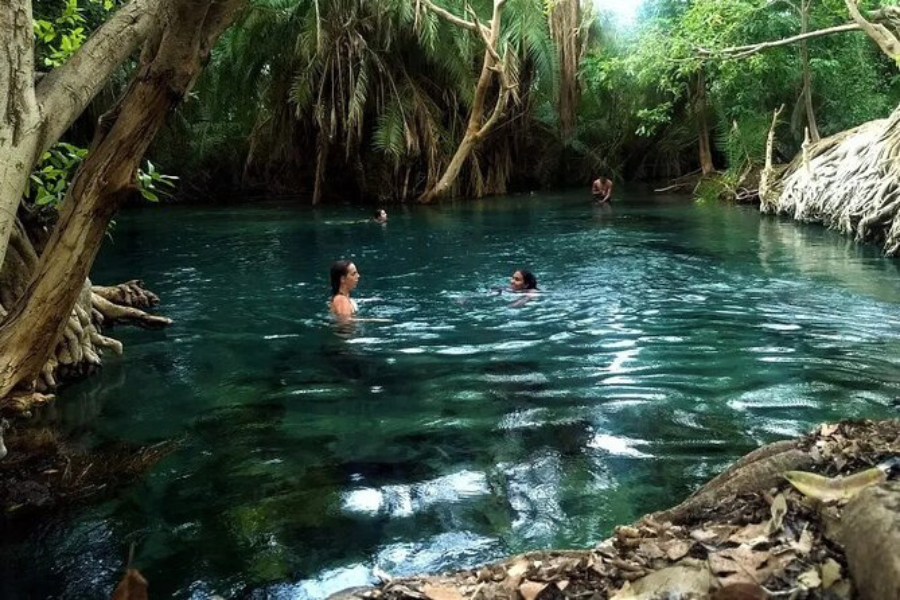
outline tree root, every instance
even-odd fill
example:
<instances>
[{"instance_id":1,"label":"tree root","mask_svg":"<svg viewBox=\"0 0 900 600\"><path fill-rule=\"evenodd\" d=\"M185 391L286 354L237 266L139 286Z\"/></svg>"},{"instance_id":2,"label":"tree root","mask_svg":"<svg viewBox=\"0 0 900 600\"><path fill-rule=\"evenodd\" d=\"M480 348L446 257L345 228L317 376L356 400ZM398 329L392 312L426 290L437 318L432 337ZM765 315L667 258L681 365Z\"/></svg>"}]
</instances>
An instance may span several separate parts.
<instances>
[{"instance_id":1,"label":"tree root","mask_svg":"<svg viewBox=\"0 0 900 600\"><path fill-rule=\"evenodd\" d=\"M888 256L900 255L900 169L896 160L900 154L900 107L888 119L871 122L823 140L799 155L772 186L761 186L761 211L787 215L797 220L820 223L854 237L859 241L880 243Z\"/></svg>"}]
</instances>

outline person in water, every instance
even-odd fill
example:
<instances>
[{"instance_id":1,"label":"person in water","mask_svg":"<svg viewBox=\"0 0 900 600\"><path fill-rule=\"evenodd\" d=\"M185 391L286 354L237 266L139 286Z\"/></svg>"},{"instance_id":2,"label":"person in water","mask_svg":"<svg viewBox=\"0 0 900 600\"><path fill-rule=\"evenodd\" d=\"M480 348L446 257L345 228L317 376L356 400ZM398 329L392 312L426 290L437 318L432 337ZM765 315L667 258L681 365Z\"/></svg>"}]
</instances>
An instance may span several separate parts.
<instances>
[{"instance_id":1,"label":"person in water","mask_svg":"<svg viewBox=\"0 0 900 600\"><path fill-rule=\"evenodd\" d=\"M525 269L518 269L512 275L510 281L510 291L523 295L509 305L512 307L518 307L522 306L537 296L538 292L537 285L537 280L534 274Z\"/></svg>"},{"instance_id":2,"label":"person in water","mask_svg":"<svg viewBox=\"0 0 900 600\"><path fill-rule=\"evenodd\" d=\"M350 298L350 294L357 286L360 278L360 274L355 264L349 261L341 260L332 264L330 271L331 294L330 312L340 320L345 321L352 319L359 309L356 301Z\"/></svg>"},{"instance_id":3,"label":"person in water","mask_svg":"<svg viewBox=\"0 0 900 600\"><path fill-rule=\"evenodd\" d=\"M609 202L613 189L613 182L608 178L601 176L592 183L592 196L595 201L602 204Z\"/></svg>"},{"instance_id":4,"label":"person in water","mask_svg":"<svg viewBox=\"0 0 900 600\"><path fill-rule=\"evenodd\" d=\"M374 213L373 220L377 223L386 223L388 219L386 211L383 209L377 209Z\"/></svg>"},{"instance_id":5,"label":"person in water","mask_svg":"<svg viewBox=\"0 0 900 600\"><path fill-rule=\"evenodd\" d=\"M512 275L510 281L510 290L514 292L520 292L537 291L537 279L531 272L525 269L518 269Z\"/></svg>"}]
</instances>

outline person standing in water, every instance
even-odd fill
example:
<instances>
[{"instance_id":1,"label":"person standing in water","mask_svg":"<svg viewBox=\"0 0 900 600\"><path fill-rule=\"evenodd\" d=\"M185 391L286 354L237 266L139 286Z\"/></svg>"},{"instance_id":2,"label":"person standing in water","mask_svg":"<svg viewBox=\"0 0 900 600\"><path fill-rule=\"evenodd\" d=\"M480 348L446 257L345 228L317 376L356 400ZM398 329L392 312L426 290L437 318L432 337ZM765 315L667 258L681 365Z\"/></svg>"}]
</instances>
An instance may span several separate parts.
<instances>
[{"instance_id":1,"label":"person standing in water","mask_svg":"<svg viewBox=\"0 0 900 600\"><path fill-rule=\"evenodd\" d=\"M330 279L332 296L329 304L331 313L340 321L350 321L358 311L358 303L350 297L351 292L357 287L360 278L360 274L355 264L349 261L340 260L332 264L330 271Z\"/></svg>"},{"instance_id":2,"label":"person standing in water","mask_svg":"<svg viewBox=\"0 0 900 600\"><path fill-rule=\"evenodd\" d=\"M613 182L608 178L601 176L592 183L592 196L595 201L602 204L610 201L610 199L613 189Z\"/></svg>"}]
</instances>

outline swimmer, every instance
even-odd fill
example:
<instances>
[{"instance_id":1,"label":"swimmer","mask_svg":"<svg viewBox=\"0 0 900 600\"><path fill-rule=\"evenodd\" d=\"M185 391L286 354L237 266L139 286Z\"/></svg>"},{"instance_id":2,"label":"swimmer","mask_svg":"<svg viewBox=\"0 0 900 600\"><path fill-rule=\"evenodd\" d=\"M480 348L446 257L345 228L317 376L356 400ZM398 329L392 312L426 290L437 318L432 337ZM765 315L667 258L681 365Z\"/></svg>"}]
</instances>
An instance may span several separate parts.
<instances>
[{"instance_id":1,"label":"swimmer","mask_svg":"<svg viewBox=\"0 0 900 600\"><path fill-rule=\"evenodd\" d=\"M601 204L609 202L613 189L613 182L608 178L601 176L592 183L592 196L595 201Z\"/></svg>"},{"instance_id":2,"label":"swimmer","mask_svg":"<svg viewBox=\"0 0 900 600\"><path fill-rule=\"evenodd\" d=\"M354 317L358 311L359 303L380 300L378 297L356 300L349 296L357 286L361 275L353 262L341 260L332 264L330 271L330 279L332 296L329 304L330 312L341 322L357 321L374 322L393 322L389 319L373 318L361 319Z\"/></svg>"},{"instance_id":3,"label":"swimmer","mask_svg":"<svg viewBox=\"0 0 900 600\"><path fill-rule=\"evenodd\" d=\"M522 306L537 296L539 292L537 288L537 280L533 273L525 269L518 269L512 275L510 281L510 292L522 294L522 296L509 305L512 307L518 307Z\"/></svg>"},{"instance_id":4,"label":"swimmer","mask_svg":"<svg viewBox=\"0 0 900 600\"><path fill-rule=\"evenodd\" d=\"M386 211L383 209L378 209L374 212L373 221L377 223L386 223L388 219Z\"/></svg>"}]
</instances>

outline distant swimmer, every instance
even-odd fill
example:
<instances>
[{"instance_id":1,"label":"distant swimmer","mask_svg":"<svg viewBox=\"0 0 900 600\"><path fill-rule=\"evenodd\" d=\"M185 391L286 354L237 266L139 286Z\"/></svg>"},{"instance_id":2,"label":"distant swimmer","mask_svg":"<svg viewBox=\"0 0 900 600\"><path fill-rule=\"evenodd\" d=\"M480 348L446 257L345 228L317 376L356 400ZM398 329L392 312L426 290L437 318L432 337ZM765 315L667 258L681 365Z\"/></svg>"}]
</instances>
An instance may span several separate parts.
<instances>
[{"instance_id":1,"label":"distant swimmer","mask_svg":"<svg viewBox=\"0 0 900 600\"><path fill-rule=\"evenodd\" d=\"M386 223L388 219L387 212L383 209L377 209L374 214L373 218L374 222L379 223Z\"/></svg>"},{"instance_id":2,"label":"distant swimmer","mask_svg":"<svg viewBox=\"0 0 900 600\"><path fill-rule=\"evenodd\" d=\"M602 204L609 202L613 189L613 182L608 178L601 176L592 183L592 196L595 201Z\"/></svg>"}]
</instances>

